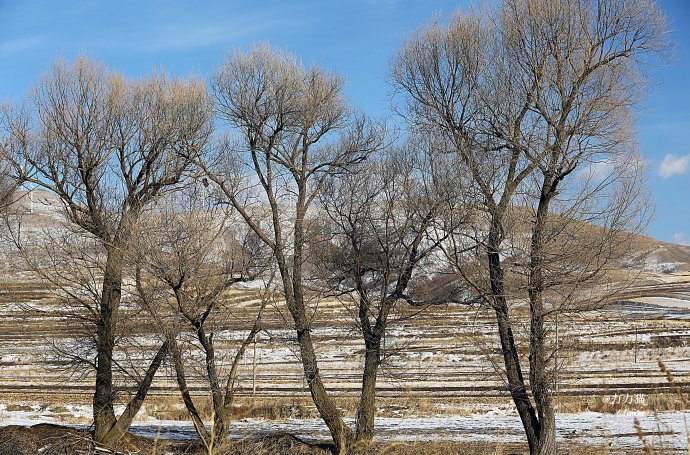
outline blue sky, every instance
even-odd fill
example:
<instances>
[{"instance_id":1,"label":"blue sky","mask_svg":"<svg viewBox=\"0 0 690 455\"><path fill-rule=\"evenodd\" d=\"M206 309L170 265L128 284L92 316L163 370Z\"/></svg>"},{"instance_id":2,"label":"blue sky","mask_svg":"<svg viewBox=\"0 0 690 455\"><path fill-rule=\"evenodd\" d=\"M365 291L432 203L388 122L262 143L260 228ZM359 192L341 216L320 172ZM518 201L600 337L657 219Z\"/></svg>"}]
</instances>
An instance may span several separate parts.
<instances>
[{"instance_id":1,"label":"blue sky","mask_svg":"<svg viewBox=\"0 0 690 455\"><path fill-rule=\"evenodd\" d=\"M159 69L173 69L178 74L195 73L205 78L230 50L263 41L295 53L306 63L320 63L347 77L346 91L354 105L373 116L389 115L390 89L386 82L389 62L401 42L421 24L437 16L448 17L454 10L466 6L466 1L426 0L260 1L144 1L66 0L60 1L0 0L0 100L23 98L38 76L48 69L57 56L72 58L81 53L105 62L132 78ZM670 20L676 45L671 63L654 66L650 72L652 84L649 97L640 108L637 121L640 149L648 164L648 183L656 203L655 217L647 233L660 240L690 243L690 107L690 0L658 0Z\"/></svg>"}]
</instances>

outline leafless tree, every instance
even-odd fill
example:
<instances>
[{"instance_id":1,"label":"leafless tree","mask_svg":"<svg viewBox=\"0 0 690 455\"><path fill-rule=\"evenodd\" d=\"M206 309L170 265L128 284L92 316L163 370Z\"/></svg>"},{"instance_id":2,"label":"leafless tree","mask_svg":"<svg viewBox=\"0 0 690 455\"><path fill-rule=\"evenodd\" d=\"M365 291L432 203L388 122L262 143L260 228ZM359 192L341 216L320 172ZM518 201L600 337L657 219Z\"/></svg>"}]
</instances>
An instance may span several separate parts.
<instances>
[{"instance_id":1,"label":"leafless tree","mask_svg":"<svg viewBox=\"0 0 690 455\"><path fill-rule=\"evenodd\" d=\"M178 184L190 168L189 155L198 151L206 145L210 132L210 106L203 84L193 80L180 80L162 74L135 81L130 81L98 64L81 57L71 64L60 61L41 79L23 107L15 109L8 120L9 156L17 179L49 190L60 198L68 221L90 235L104 251L104 269L99 281L99 296L91 309L97 318L95 331L96 355L96 379L93 406L96 442L114 445L125 432L141 406L156 372L168 350L167 342L160 346L135 394L119 417L114 416L113 357L120 314L126 246L138 219L152 201Z\"/></svg>"},{"instance_id":2,"label":"leafless tree","mask_svg":"<svg viewBox=\"0 0 690 455\"><path fill-rule=\"evenodd\" d=\"M329 179L319 198L320 203L330 220L325 230L329 235L311 248L317 251L317 266L323 270L330 289L344 296L354 295L357 323L365 344L365 355L361 392L356 421L356 441L362 445L373 439L377 377L384 353L382 345L391 316L401 302L416 305L424 304L409 293L416 272L445 238L445 234L437 235L436 212L443 208L446 199L443 194L449 187L438 188L433 180L422 141L410 141L404 146L391 149L355 167L344 175Z\"/></svg>"},{"instance_id":3,"label":"leafless tree","mask_svg":"<svg viewBox=\"0 0 690 455\"><path fill-rule=\"evenodd\" d=\"M225 294L233 284L262 276L268 258L252 231L246 232L240 219L230 224L227 214L216 205L193 190L162 201L151 215L141 220L138 234L131 246L136 266L136 283L139 297L167 339L179 389L191 419L200 438L210 453L227 439L230 410L233 402L239 365L245 351L261 328L262 316L267 300L263 299L245 337L225 368L216 348L219 332L227 328L228 318L233 309ZM208 431L189 391L187 370L192 362L184 356L187 334L191 334L204 356L205 378L208 384L213 408L212 432Z\"/></svg>"},{"instance_id":4,"label":"leafless tree","mask_svg":"<svg viewBox=\"0 0 690 455\"><path fill-rule=\"evenodd\" d=\"M6 160L0 154L0 211L6 212L15 201L16 199L16 192L19 187L20 182L13 178L11 174L10 167ZM0 144L0 153L7 148ZM3 114L0 110L0 116Z\"/></svg>"},{"instance_id":5,"label":"leafless tree","mask_svg":"<svg viewBox=\"0 0 690 455\"><path fill-rule=\"evenodd\" d=\"M0 105L0 213L4 221L4 228L11 228L10 224L16 224L13 207L22 195L20 189L22 182L16 178L12 170L12 161L11 157L16 149L21 146L19 141L14 138L13 131L15 126L11 115L13 111L7 103Z\"/></svg>"},{"instance_id":6,"label":"leafless tree","mask_svg":"<svg viewBox=\"0 0 690 455\"><path fill-rule=\"evenodd\" d=\"M339 453L345 453L353 432L344 424L341 413L322 380L310 331L311 316L303 274L305 235L309 209L322 187L325 179L361 161L382 144L382 129L364 118L354 114L344 101L342 79L316 66L306 69L292 55L276 51L267 46L258 46L246 53L238 51L229 57L212 78L218 114L236 132L214 162L202 164L209 178L217 184L227 199L259 237L273 252L280 275L285 300L294 324L306 381L317 409L330 430ZM261 224L255 216L264 209L270 213L270 222Z\"/></svg>"},{"instance_id":7,"label":"leafless tree","mask_svg":"<svg viewBox=\"0 0 690 455\"><path fill-rule=\"evenodd\" d=\"M556 264L575 263L570 256L565 262L556 240L565 238L562 220L579 215L605 214L604 205L616 206L611 216L599 217L598 256L582 261L576 281L582 289L589 278L600 275L598 270L615 249L610 247L627 228L635 227L638 190L626 176L635 175L639 162L628 153L635 138L630 129L630 111L640 94L642 57L666 47L666 24L659 9L652 1L578 0L504 0L493 10L489 9L457 14L446 27L436 23L422 29L402 47L392 67L395 85L405 96L404 114L417 129L444 134L448 151L458 155L478 195L477 208L486 215L482 244L487 279L474 287L495 312L508 387L525 429L531 453L556 454L554 408L548 367L553 361L547 348L546 325L549 312L544 297L556 287L545 278ZM506 268L506 240L520 204L532 209L517 217L526 222L529 244L525 260L526 286L529 308L529 384L525 381L509 308ZM612 162L613 166L601 185L578 185L581 170L593 163ZM580 232L570 229L569 234L584 239ZM466 258L453 257L457 266ZM552 212L562 212L560 220Z\"/></svg>"}]
</instances>

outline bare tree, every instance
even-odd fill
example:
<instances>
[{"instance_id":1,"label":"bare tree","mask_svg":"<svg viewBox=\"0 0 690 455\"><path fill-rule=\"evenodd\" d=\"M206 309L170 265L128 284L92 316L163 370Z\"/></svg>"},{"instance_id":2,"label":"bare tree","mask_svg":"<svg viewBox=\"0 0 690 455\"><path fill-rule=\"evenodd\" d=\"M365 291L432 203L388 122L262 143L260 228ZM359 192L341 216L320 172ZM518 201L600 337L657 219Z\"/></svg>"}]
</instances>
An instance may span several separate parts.
<instances>
[{"instance_id":1,"label":"bare tree","mask_svg":"<svg viewBox=\"0 0 690 455\"><path fill-rule=\"evenodd\" d=\"M267 300L263 299L245 337L225 368L216 348L219 332L227 328L229 317L233 310L224 294L234 284L261 276L267 260L252 231L246 232L238 222L230 225L226 212L192 191L157 205L156 212L141 220L136 242L131 245L136 264L136 284L140 298L167 339L179 389L195 429L209 453L227 439L230 410L235 396L235 386L240 362L247 348L261 329L262 316ZM190 360L184 357L186 334L191 334L204 355L205 377L209 388L213 410L212 433L207 430L187 386Z\"/></svg>"},{"instance_id":2,"label":"bare tree","mask_svg":"<svg viewBox=\"0 0 690 455\"><path fill-rule=\"evenodd\" d=\"M130 81L83 57L70 64L60 61L41 79L24 108L16 110L9 120L10 158L17 178L53 192L60 198L68 221L92 236L105 251L104 269L100 282L100 295L92 309L97 318L95 338L97 353L95 365L96 377L93 405L96 442L114 445L123 435L141 406L156 372L168 350L167 342L160 346L135 394L119 417L114 416L113 362L121 299L126 247L138 219L152 201L179 183L191 165L186 157L200 150L206 145L210 131L210 106L202 83L192 80L179 80L162 74L136 81Z\"/></svg>"},{"instance_id":3,"label":"bare tree","mask_svg":"<svg viewBox=\"0 0 690 455\"><path fill-rule=\"evenodd\" d=\"M20 185L20 182L12 177L11 173L11 169L9 164L4 156L0 154L0 212L5 213L16 200L16 192ZM0 153L1 153L10 147L0 144ZM2 125L2 110L0 110L0 125Z\"/></svg>"},{"instance_id":4,"label":"bare tree","mask_svg":"<svg viewBox=\"0 0 690 455\"><path fill-rule=\"evenodd\" d=\"M479 239L485 254L487 280L474 283L476 291L495 312L508 387L525 429L531 453L556 454L554 409L549 365L554 364L547 347L547 318L553 313L544 296L558 287L545 277L559 264L576 265L568 281L581 289L588 280L601 274L601 265L620 250L611 246L619 243L624 230L636 227L639 191L628 176L637 174L639 163L630 152L634 137L629 128L630 110L639 97L641 56L664 49L666 32L664 17L652 1L601 1L504 0L495 11L473 11L465 15L457 14L446 28L436 23L424 28L402 47L393 65L394 84L406 95L405 115L417 129L440 132L446 138L446 150L458 155L478 195L477 206L486 216L485 236ZM529 243L525 266L526 284L522 287L529 299L529 384L525 381L509 309L506 267L506 240L520 204L533 209L533 216L518 215L528 226ZM583 215L583 221L600 221L595 250L598 254L575 262L557 242L576 223L564 220ZM578 185L579 171L591 163L613 163L609 175L596 185ZM450 255L458 267L467 257ZM569 233L583 240L587 236L571 229ZM608 216L593 216L607 213L606 205L616 208Z\"/></svg>"},{"instance_id":5,"label":"bare tree","mask_svg":"<svg viewBox=\"0 0 690 455\"><path fill-rule=\"evenodd\" d=\"M309 209L328 176L335 174L360 161L382 144L382 130L363 118L355 115L346 105L342 95L343 79L316 66L306 69L292 55L278 52L266 46L253 47L248 53L236 52L226 60L214 76L213 87L218 113L236 132L228 146L218 154L216 162L202 165L210 179L216 183L232 205L273 253L280 275L285 300L294 324L306 381L317 409L330 430L339 453L345 453L353 432L344 424L341 413L323 383L319 369L310 330L312 311L309 307L303 272L306 223ZM270 222L262 224L256 219L256 212L270 211Z\"/></svg>"},{"instance_id":6,"label":"bare tree","mask_svg":"<svg viewBox=\"0 0 690 455\"><path fill-rule=\"evenodd\" d=\"M384 356L383 343L391 316L401 302L416 305L423 303L413 298L409 292L416 271L444 239L445 235L436 235L435 214L446 201L435 187L421 142L410 141L403 147L392 149L359 165L342 176L336 176L328 180L318 200L332 222L327 228L326 241L318 242L310 248L317 251L318 265L323 271L330 288L342 295L354 295L357 323L365 344L365 353L361 392L356 421L356 439L358 443L368 443L373 439L374 429L377 375Z\"/></svg>"}]
</instances>

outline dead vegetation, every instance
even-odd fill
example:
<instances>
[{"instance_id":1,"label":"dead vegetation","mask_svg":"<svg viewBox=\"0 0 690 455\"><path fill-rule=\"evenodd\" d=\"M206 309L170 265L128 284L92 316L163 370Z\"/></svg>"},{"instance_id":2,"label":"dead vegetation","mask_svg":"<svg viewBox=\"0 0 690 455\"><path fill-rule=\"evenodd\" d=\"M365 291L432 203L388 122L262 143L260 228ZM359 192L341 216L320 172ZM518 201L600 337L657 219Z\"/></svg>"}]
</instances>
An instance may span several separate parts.
<instances>
[{"instance_id":1,"label":"dead vegetation","mask_svg":"<svg viewBox=\"0 0 690 455\"><path fill-rule=\"evenodd\" d=\"M81 56L73 64L58 60L23 103L3 105L0 120L0 157L4 165L0 193L9 194L19 185L32 185L50 192L60 205L21 236L22 219L13 220L13 245L30 269L52 288L43 292L6 286L2 312L2 392L17 398L0 409L7 414L39 413L47 408L36 396L50 396L56 417L73 411L55 396L79 396L86 431L47 425L3 428L5 449L50 453L322 453L500 453L525 449L523 444L503 445L494 427L494 442L450 442L457 428L436 428L431 440L402 442L425 432L416 429L393 436L395 442L374 440L375 417L474 415L497 405L496 415L518 417L531 455L557 454L557 409L613 411L685 409L689 371L668 372L689 358L685 329L653 320L679 316L658 308L642 322L621 308L643 294L633 286L636 276L651 269L668 277L686 252L660 245L646 256L629 253L648 219L642 160L637 154L633 112L643 93L646 62L668 49L666 18L653 1L503 0L490 8L472 8L424 26L403 43L391 66L391 80L406 128L399 143L382 123L359 112L346 101L343 77L320 66L305 66L297 56L263 45L232 53L213 74L209 87L194 77L179 79L164 73L133 81ZM252 438L231 441L231 419L302 419L320 417L332 439L332 447L309 443L289 435L252 431ZM136 437L127 432L134 421L148 416L190 419L201 443ZM687 295L687 283L665 283L662 296ZM644 450L653 451L638 420L634 427ZM660 363L661 378L651 360L668 356L669 367ZM241 289L239 284L260 279L264 286ZM203 205L182 201L196 190ZM0 210L10 199L0 194ZM593 167L607 164L602 176Z\"/></svg>"}]
</instances>

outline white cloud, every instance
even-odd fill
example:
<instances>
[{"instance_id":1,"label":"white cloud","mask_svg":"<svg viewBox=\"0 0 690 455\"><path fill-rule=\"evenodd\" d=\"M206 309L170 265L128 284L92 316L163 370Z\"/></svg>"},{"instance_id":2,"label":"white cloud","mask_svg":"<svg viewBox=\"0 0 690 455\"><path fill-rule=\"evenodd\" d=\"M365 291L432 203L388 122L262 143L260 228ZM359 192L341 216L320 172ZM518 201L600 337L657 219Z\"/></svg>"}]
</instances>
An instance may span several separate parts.
<instances>
[{"instance_id":1,"label":"white cloud","mask_svg":"<svg viewBox=\"0 0 690 455\"><path fill-rule=\"evenodd\" d=\"M685 245L690 245L690 237L688 237L685 233L681 232L677 232L673 234L672 239L673 237L673 242L678 244Z\"/></svg>"},{"instance_id":2,"label":"white cloud","mask_svg":"<svg viewBox=\"0 0 690 455\"><path fill-rule=\"evenodd\" d=\"M26 51L37 47L41 45L43 41L42 37L38 36L23 38L0 42L0 53L14 53Z\"/></svg>"},{"instance_id":3,"label":"white cloud","mask_svg":"<svg viewBox=\"0 0 690 455\"><path fill-rule=\"evenodd\" d=\"M660 176L665 179L675 175L685 175L690 169L690 155L678 156L671 154L667 154L660 165L658 171Z\"/></svg>"},{"instance_id":4,"label":"white cloud","mask_svg":"<svg viewBox=\"0 0 690 455\"><path fill-rule=\"evenodd\" d=\"M600 181L606 179L614 170L614 162L609 159L602 159L602 160L591 162L584 170L585 175L595 180Z\"/></svg>"},{"instance_id":5,"label":"white cloud","mask_svg":"<svg viewBox=\"0 0 690 455\"><path fill-rule=\"evenodd\" d=\"M634 168L639 169L644 169L649 166L649 162L643 159L638 154L620 154L604 156L597 156L591 157L585 165L581 167L578 173L582 179L596 183L600 183L608 180L615 179L617 174L625 172Z\"/></svg>"}]
</instances>

